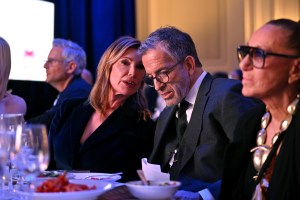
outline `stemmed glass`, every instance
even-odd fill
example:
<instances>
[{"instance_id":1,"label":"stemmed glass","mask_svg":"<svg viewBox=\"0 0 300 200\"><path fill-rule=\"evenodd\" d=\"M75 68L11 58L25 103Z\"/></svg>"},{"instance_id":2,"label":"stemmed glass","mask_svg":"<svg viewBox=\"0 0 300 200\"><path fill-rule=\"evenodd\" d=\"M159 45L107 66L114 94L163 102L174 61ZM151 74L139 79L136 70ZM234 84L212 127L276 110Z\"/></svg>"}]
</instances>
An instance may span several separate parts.
<instances>
[{"instance_id":1,"label":"stemmed glass","mask_svg":"<svg viewBox=\"0 0 300 200\"><path fill-rule=\"evenodd\" d=\"M24 175L23 171L22 171L17 168L19 168L18 166L26 162L27 161L23 159L27 159L28 155L32 152L33 145L33 139L32 130L24 125L22 128L21 134L18 138L17 140L18 140L19 149L20 149L15 158L13 161L13 162L15 166L16 164L18 173L17 171L19 181L18 183L21 190L23 189L24 179L25 178Z\"/></svg>"},{"instance_id":2,"label":"stemmed glass","mask_svg":"<svg viewBox=\"0 0 300 200\"><path fill-rule=\"evenodd\" d=\"M5 177L4 179L6 164L7 166L8 156L7 151L9 150L10 146L10 139L11 139L9 135L4 132L0 132L0 174L2 181L0 195L0 199L6 199L7 197L6 191L4 190L5 184Z\"/></svg>"},{"instance_id":3,"label":"stemmed glass","mask_svg":"<svg viewBox=\"0 0 300 200\"><path fill-rule=\"evenodd\" d=\"M14 195L13 193L12 172L13 165L12 164L12 160L14 159L15 155L19 149L17 144L16 141L16 137L18 130L20 133L22 125L24 122L24 118L23 114L1 114L0 117L0 132L1 136L6 138L7 144L7 150L6 148L7 158L8 171L9 173L8 182L9 190L5 192L4 193L5 175L1 176L2 180L2 186L1 184L2 194L7 193L4 195L8 198L9 198Z\"/></svg>"},{"instance_id":4,"label":"stemmed glass","mask_svg":"<svg viewBox=\"0 0 300 200\"><path fill-rule=\"evenodd\" d=\"M33 192L35 188L33 183L37 175L43 171L47 169L49 161L49 155L48 136L46 126L42 124L25 124L22 129L22 133L20 143L20 149L19 154L18 152L16 156L15 163L17 169L29 184L29 192Z\"/></svg>"}]
</instances>

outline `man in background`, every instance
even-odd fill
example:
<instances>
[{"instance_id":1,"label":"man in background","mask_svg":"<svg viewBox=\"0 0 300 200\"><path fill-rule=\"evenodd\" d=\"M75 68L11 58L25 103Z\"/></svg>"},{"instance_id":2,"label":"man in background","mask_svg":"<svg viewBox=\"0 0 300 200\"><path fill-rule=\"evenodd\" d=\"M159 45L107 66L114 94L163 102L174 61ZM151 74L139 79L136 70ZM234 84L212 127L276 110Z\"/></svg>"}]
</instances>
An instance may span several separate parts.
<instances>
[{"instance_id":1,"label":"man in background","mask_svg":"<svg viewBox=\"0 0 300 200\"><path fill-rule=\"evenodd\" d=\"M46 82L55 88L59 93L51 108L40 115L35 117L28 120L29 123L42 123L47 125L48 131L50 126L52 119L62 102L67 99L88 97L92 86L82 79L81 75L82 71L86 68L86 54L84 50L77 44L71 41L63 39L55 38L52 43L52 48L44 65L47 75Z\"/></svg>"},{"instance_id":2,"label":"man in background","mask_svg":"<svg viewBox=\"0 0 300 200\"><path fill-rule=\"evenodd\" d=\"M232 70L228 75L228 78L233 79L240 80L241 82L243 75L242 69L241 71L238 67L237 69Z\"/></svg>"},{"instance_id":3,"label":"man in background","mask_svg":"<svg viewBox=\"0 0 300 200\"><path fill-rule=\"evenodd\" d=\"M85 69L82 70L81 76L88 84L93 85L94 81L94 78L92 72L85 68Z\"/></svg>"}]
</instances>

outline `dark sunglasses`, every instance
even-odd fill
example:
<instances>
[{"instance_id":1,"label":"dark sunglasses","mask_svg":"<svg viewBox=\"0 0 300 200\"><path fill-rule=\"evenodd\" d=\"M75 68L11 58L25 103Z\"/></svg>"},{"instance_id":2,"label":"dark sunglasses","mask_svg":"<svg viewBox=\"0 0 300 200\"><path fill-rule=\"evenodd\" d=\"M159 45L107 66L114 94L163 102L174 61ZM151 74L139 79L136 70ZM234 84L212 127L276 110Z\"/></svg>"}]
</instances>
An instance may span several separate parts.
<instances>
[{"instance_id":1,"label":"dark sunglasses","mask_svg":"<svg viewBox=\"0 0 300 200\"><path fill-rule=\"evenodd\" d=\"M289 58L300 58L300 56L290 55L275 53L267 52L262 49L256 47L246 46L239 46L237 49L237 53L238 61L241 62L249 53L250 60L254 67L259 68L263 68L265 62L265 58L268 56L273 56Z\"/></svg>"}]
</instances>

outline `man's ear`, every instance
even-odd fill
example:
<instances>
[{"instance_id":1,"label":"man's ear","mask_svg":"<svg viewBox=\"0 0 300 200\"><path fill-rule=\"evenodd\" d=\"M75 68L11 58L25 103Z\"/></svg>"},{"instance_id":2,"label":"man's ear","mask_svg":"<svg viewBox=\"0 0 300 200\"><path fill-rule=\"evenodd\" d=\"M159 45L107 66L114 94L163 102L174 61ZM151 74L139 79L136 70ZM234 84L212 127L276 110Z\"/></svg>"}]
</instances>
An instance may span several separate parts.
<instances>
[{"instance_id":1,"label":"man's ear","mask_svg":"<svg viewBox=\"0 0 300 200\"><path fill-rule=\"evenodd\" d=\"M290 71L288 82L290 83L294 83L295 82L300 81L300 58L299 58L297 59L296 59Z\"/></svg>"},{"instance_id":2,"label":"man's ear","mask_svg":"<svg viewBox=\"0 0 300 200\"><path fill-rule=\"evenodd\" d=\"M196 67L195 60L192 56L187 56L184 61L184 65L190 75L194 73Z\"/></svg>"},{"instance_id":3,"label":"man's ear","mask_svg":"<svg viewBox=\"0 0 300 200\"><path fill-rule=\"evenodd\" d=\"M68 62L68 63L66 67L66 69L67 73L72 74L73 74L77 67L76 63L72 61Z\"/></svg>"}]
</instances>

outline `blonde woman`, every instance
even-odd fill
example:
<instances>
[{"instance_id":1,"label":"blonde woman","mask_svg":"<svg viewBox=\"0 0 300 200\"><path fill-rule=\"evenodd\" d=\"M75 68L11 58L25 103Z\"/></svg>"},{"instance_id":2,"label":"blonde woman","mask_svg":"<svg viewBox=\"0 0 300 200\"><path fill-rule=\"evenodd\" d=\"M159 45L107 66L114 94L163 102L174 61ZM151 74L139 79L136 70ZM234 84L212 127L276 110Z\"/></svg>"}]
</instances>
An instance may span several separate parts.
<instances>
[{"instance_id":1,"label":"blonde woman","mask_svg":"<svg viewBox=\"0 0 300 200\"><path fill-rule=\"evenodd\" d=\"M138 179L136 170L141 168L141 158L149 156L152 148L154 128L154 124L150 117L149 112L146 108L146 103L142 93L143 87L143 78L145 74L145 70L141 60L141 56L137 54L137 50L140 45L140 41L128 36L120 38L110 45L103 55L98 66L97 78L90 95L89 99L79 99L66 101L62 106L60 111L54 118L52 122L49 135L51 152L51 159L49 169L76 170L88 170L92 172L103 172L110 173L123 172L122 181Z\"/></svg>"},{"instance_id":2,"label":"blonde woman","mask_svg":"<svg viewBox=\"0 0 300 200\"><path fill-rule=\"evenodd\" d=\"M8 81L11 68L11 58L10 47L7 41L1 37L0 38L0 90L0 114L9 113L7 114L14 113L18 113L25 114L27 109L26 103L23 98L20 97L15 95L11 94L11 91L7 90Z\"/></svg>"}]
</instances>

